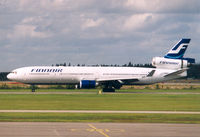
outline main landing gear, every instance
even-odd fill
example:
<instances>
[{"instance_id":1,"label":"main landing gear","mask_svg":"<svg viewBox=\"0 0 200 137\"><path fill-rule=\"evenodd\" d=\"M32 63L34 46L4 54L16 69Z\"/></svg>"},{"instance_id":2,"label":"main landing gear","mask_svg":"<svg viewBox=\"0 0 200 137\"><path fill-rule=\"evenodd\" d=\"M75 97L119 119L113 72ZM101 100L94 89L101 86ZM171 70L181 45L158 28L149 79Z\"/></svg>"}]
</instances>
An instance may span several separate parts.
<instances>
[{"instance_id":1,"label":"main landing gear","mask_svg":"<svg viewBox=\"0 0 200 137\"><path fill-rule=\"evenodd\" d=\"M106 92L115 92L115 89L120 89L122 87L121 83L117 82L119 81L115 81L113 82L109 82L104 84L103 86L103 90L101 91Z\"/></svg>"},{"instance_id":2,"label":"main landing gear","mask_svg":"<svg viewBox=\"0 0 200 137\"><path fill-rule=\"evenodd\" d=\"M113 88L103 88L103 92L115 92L115 89Z\"/></svg>"}]
</instances>

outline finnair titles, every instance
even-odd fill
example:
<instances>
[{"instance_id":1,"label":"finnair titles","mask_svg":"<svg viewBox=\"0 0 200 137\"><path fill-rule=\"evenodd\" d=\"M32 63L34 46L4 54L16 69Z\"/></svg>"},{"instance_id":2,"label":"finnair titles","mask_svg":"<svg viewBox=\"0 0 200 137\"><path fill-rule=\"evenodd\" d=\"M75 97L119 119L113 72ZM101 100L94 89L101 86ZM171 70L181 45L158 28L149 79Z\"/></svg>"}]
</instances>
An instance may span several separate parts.
<instances>
[{"instance_id":1,"label":"finnair titles","mask_svg":"<svg viewBox=\"0 0 200 137\"><path fill-rule=\"evenodd\" d=\"M174 62L170 62L164 61L160 61L160 64L171 64L178 65L180 63Z\"/></svg>"},{"instance_id":2,"label":"finnair titles","mask_svg":"<svg viewBox=\"0 0 200 137\"><path fill-rule=\"evenodd\" d=\"M183 57L190 41L190 39L182 39L163 57L154 57L152 60L152 64L155 68L130 67L72 67L74 66L67 67L37 66L19 68L14 70L8 74L7 78L11 80L27 84L31 84L33 88L32 91L35 91L34 85L47 84L71 84L75 85L79 88L94 88L97 86L101 86L104 92L113 92L117 89L119 89L124 85L136 85L153 84L158 82L162 82L182 77L186 77L188 68L191 63L195 63L195 59L191 58L185 58Z\"/></svg>"},{"instance_id":3,"label":"finnair titles","mask_svg":"<svg viewBox=\"0 0 200 137\"><path fill-rule=\"evenodd\" d=\"M46 69L39 68L35 69L32 69L31 72L62 72L63 69Z\"/></svg>"}]
</instances>

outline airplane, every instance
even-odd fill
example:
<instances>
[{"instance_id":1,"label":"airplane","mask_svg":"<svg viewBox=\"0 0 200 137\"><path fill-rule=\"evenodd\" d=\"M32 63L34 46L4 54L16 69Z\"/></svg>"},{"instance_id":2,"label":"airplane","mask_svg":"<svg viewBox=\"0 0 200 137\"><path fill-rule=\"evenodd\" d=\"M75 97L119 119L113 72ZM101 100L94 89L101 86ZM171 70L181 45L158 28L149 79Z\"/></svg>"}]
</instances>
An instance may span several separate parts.
<instances>
[{"instance_id":1,"label":"airplane","mask_svg":"<svg viewBox=\"0 0 200 137\"><path fill-rule=\"evenodd\" d=\"M195 59L191 58L185 58L183 57L186 50L191 39L187 39L183 38L163 57L154 57L152 60L152 65L155 68L131 67L91 67L83 66L85 67L73 66L67 66L69 67L63 66L36 66L24 67L16 69L9 73L7 77L10 80L23 83L32 85L32 92L35 92L35 85L40 85L45 84L43 85L62 84L70 84L75 85L79 88L87 89L92 88L96 88L97 86L101 86L103 92L115 92L115 89L120 89L124 85L145 85L163 82L187 76L187 70L191 63L195 63Z\"/></svg>"}]
</instances>

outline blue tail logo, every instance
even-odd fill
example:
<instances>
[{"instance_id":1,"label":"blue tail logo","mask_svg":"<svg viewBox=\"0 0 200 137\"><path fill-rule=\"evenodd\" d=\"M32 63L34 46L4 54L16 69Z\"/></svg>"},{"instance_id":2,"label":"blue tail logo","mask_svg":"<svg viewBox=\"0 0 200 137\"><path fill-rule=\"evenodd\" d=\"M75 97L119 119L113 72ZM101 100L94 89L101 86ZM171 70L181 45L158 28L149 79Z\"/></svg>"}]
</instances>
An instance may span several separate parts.
<instances>
[{"instance_id":1,"label":"blue tail logo","mask_svg":"<svg viewBox=\"0 0 200 137\"><path fill-rule=\"evenodd\" d=\"M190 39L181 39L168 53L164 56L165 58L176 59L182 59L187 48L190 41Z\"/></svg>"}]
</instances>

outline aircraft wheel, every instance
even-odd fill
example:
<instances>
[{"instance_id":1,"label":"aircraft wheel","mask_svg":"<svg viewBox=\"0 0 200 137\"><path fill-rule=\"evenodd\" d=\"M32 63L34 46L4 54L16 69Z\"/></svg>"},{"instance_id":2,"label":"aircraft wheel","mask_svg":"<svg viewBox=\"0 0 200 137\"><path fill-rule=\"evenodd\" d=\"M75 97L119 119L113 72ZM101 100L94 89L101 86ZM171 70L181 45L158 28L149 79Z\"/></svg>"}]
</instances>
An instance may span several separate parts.
<instances>
[{"instance_id":1,"label":"aircraft wheel","mask_svg":"<svg viewBox=\"0 0 200 137\"><path fill-rule=\"evenodd\" d=\"M31 85L31 88L32 92L35 92L35 88L36 90L35 85Z\"/></svg>"}]
</instances>

